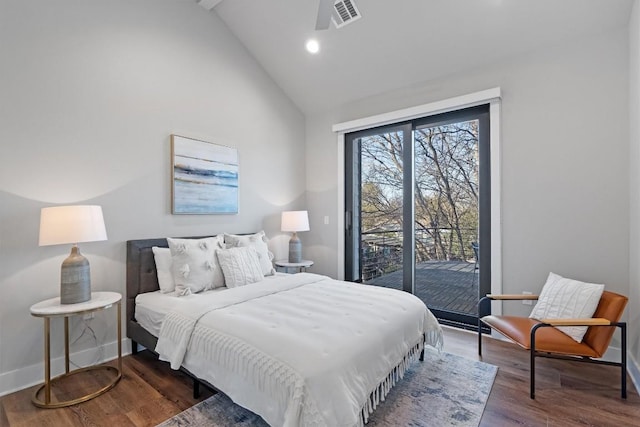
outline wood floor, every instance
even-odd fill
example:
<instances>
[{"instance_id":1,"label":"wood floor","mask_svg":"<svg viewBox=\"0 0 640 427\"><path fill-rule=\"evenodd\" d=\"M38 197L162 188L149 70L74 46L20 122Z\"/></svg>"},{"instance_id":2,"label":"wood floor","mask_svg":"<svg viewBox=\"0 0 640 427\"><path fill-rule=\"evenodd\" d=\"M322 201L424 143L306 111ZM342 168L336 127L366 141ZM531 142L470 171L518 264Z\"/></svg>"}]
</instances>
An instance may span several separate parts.
<instances>
[{"instance_id":1,"label":"wood floor","mask_svg":"<svg viewBox=\"0 0 640 427\"><path fill-rule=\"evenodd\" d=\"M547 359L537 361L537 392L535 401L528 398L528 353L508 343L485 338L483 361L499 366L499 370L481 422L481 427L519 426L554 427L589 426L607 427L640 426L640 398L630 382L628 400L621 400L619 393L619 370L613 367L599 366ZM23 390L0 398L0 427L62 426L106 426L111 427L154 426L198 402L192 396L192 382L184 374L171 370L166 363L157 361L151 353L144 351L135 356L126 356L123 360L124 377L115 388L105 394L83 404L61 409L38 409L29 402L34 388ZM476 360L476 334L445 327L445 351ZM74 388L85 386L96 379L89 379L82 384L75 378ZM204 389L200 401L212 394Z\"/></svg>"}]
</instances>

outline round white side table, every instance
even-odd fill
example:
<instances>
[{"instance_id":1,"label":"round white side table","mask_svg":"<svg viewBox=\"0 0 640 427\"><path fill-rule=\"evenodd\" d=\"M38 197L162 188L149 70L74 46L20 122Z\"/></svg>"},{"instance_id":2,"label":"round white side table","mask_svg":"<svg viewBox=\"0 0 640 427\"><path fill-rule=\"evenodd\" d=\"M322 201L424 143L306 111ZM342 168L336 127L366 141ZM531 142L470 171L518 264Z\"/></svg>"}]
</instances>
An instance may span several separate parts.
<instances>
[{"instance_id":1,"label":"round white side table","mask_svg":"<svg viewBox=\"0 0 640 427\"><path fill-rule=\"evenodd\" d=\"M277 267L283 268L285 273L290 273L290 270L293 270L294 273L306 271L307 268L313 266L314 262L310 260L302 260L297 263L292 263L287 260L280 260L274 262Z\"/></svg>"},{"instance_id":2,"label":"round white side table","mask_svg":"<svg viewBox=\"0 0 640 427\"><path fill-rule=\"evenodd\" d=\"M30 314L35 317L42 317L44 321L44 361L45 373L44 384L35 391L32 397L32 401L35 406L43 408L59 408L69 406L87 401L104 393L114 387L122 377L121 319L121 294L114 292L92 292L90 301L72 304L60 304L60 297L45 300L30 307ZM118 356L117 367L102 365L85 367L70 371L69 352L69 316L81 315L110 308L115 304L117 308L117 332ZM51 401L51 387L52 383L63 378L83 372L100 369L114 372L114 378L106 385L96 391L74 399L54 402ZM55 317L64 317L65 355L65 373L51 379L50 367L51 363L50 346L50 320ZM39 397L40 392L44 389L44 400Z\"/></svg>"}]
</instances>

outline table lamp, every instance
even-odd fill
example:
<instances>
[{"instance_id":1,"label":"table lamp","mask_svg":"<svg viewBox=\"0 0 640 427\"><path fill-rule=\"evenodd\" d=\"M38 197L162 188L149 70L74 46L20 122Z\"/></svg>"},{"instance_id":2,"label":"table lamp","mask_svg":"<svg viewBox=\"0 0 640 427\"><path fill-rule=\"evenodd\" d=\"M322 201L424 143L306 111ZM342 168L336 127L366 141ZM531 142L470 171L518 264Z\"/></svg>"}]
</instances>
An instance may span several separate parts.
<instances>
[{"instance_id":1,"label":"table lamp","mask_svg":"<svg viewBox=\"0 0 640 427\"><path fill-rule=\"evenodd\" d=\"M298 263L302 261L301 246L301 242L297 235L297 231L309 231L308 211L286 211L282 212L281 221L281 231L289 232L293 232L292 236L289 242L289 257L288 259L290 263Z\"/></svg>"},{"instance_id":2,"label":"table lamp","mask_svg":"<svg viewBox=\"0 0 640 427\"><path fill-rule=\"evenodd\" d=\"M100 206L80 205L73 206L62 206L42 208L40 220L39 246L44 246L62 244L73 244L70 255L62 262L61 275L60 300L61 304L73 304L91 300L90 271L89 261L81 255L77 244L83 242L102 241L107 239L102 210Z\"/></svg>"}]
</instances>

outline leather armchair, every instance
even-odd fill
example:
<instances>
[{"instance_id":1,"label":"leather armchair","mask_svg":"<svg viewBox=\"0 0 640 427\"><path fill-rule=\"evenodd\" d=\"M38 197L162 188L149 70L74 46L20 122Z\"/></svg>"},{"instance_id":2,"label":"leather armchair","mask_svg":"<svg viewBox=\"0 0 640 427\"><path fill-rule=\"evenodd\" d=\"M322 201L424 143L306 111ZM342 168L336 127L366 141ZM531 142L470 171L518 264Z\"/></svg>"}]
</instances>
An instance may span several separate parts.
<instances>
[{"instance_id":1,"label":"leather armchair","mask_svg":"<svg viewBox=\"0 0 640 427\"><path fill-rule=\"evenodd\" d=\"M628 297L604 290L592 319L543 319L539 320L516 316L481 316L483 305L492 300L537 300L537 295L487 295L478 302L478 353L482 356L482 324L495 330L530 352L530 398L535 399L535 357L544 357L615 366L621 368L621 397L626 399L626 322L619 322L628 301ZM621 329L621 362L614 362L599 360L605 353L611 341L616 328ZM589 326L580 344L553 326Z\"/></svg>"}]
</instances>

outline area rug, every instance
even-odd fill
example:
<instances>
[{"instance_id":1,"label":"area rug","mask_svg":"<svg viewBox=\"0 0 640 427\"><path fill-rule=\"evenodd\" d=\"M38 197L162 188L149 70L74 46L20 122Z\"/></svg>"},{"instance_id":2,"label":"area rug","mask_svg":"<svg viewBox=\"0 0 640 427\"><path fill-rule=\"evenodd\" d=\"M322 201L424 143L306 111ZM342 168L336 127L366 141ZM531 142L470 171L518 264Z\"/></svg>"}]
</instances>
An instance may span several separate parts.
<instances>
[{"instance_id":1,"label":"area rug","mask_svg":"<svg viewBox=\"0 0 640 427\"><path fill-rule=\"evenodd\" d=\"M366 427L396 426L433 427L455 426L460 427L477 427L479 423L497 372L498 367L482 362L468 359L445 352L440 353L430 348L426 349L424 362L415 362L391 391L370 417ZM219 393L162 423L157 427L226 427L231 426L264 427L269 426L259 416L235 404L225 394Z\"/></svg>"}]
</instances>

